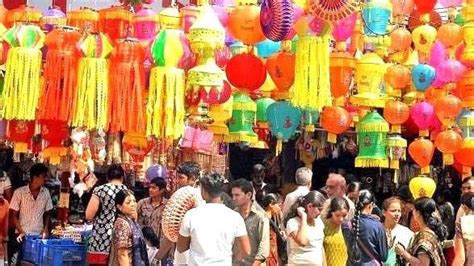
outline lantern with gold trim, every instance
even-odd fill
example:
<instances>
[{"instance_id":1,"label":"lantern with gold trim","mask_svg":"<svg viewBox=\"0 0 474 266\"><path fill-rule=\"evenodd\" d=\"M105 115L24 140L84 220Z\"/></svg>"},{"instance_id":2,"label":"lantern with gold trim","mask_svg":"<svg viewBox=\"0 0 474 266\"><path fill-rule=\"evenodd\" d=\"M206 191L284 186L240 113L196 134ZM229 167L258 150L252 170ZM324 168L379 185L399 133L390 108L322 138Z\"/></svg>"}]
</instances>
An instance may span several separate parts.
<instances>
[{"instance_id":1,"label":"lantern with gold trim","mask_svg":"<svg viewBox=\"0 0 474 266\"><path fill-rule=\"evenodd\" d=\"M398 170L399 168L399 161L401 160L405 160L406 158L407 139L402 138L400 134L390 134L392 135L387 136L386 142L387 148L387 153L390 160L390 165L388 166L392 169ZM398 179L394 177L395 181Z\"/></svg>"},{"instance_id":2,"label":"lantern with gold trim","mask_svg":"<svg viewBox=\"0 0 474 266\"><path fill-rule=\"evenodd\" d=\"M50 6L44 13L41 20L41 26L46 32L50 32L51 31L57 26L61 26L66 25L66 16L65 14L59 7L55 6Z\"/></svg>"},{"instance_id":3,"label":"lantern with gold trim","mask_svg":"<svg viewBox=\"0 0 474 266\"><path fill-rule=\"evenodd\" d=\"M287 101L277 101L269 106L266 112L270 130L277 139L276 152L277 156L282 150L283 142L289 140L293 135L300 124L301 118L301 111L297 108Z\"/></svg>"},{"instance_id":4,"label":"lantern with gold trim","mask_svg":"<svg viewBox=\"0 0 474 266\"><path fill-rule=\"evenodd\" d=\"M150 6L145 5L133 16L133 32L135 37L145 44L150 43L156 35L158 31L159 27L159 18L157 14L152 10Z\"/></svg>"},{"instance_id":5,"label":"lantern with gold trim","mask_svg":"<svg viewBox=\"0 0 474 266\"><path fill-rule=\"evenodd\" d=\"M121 38L126 38L131 31L133 15L130 11L126 10L123 6L114 6L107 8L99 10L99 30L107 35L113 43L114 41Z\"/></svg>"},{"instance_id":6,"label":"lantern with gold trim","mask_svg":"<svg viewBox=\"0 0 474 266\"><path fill-rule=\"evenodd\" d=\"M389 161L386 152L386 136L389 129L389 125L377 111L369 111L358 123L356 126L357 136L357 140L359 148L359 153L355 160L355 166L365 168L377 167L380 168L389 168Z\"/></svg>"},{"instance_id":7,"label":"lantern with gold trim","mask_svg":"<svg viewBox=\"0 0 474 266\"><path fill-rule=\"evenodd\" d=\"M420 175L412 178L409 183L409 188L412 195L415 200L422 197L429 197L431 198L436 190L436 183L433 179L428 176L424 175Z\"/></svg>"},{"instance_id":8,"label":"lantern with gold trim","mask_svg":"<svg viewBox=\"0 0 474 266\"><path fill-rule=\"evenodd\" d=\"M11 10L8 10L6 16L5 25L8 29L16 24L21 24L26 23L30 24L39 25L42 17L42 12L37 9L33 7L25 5L23 5L19 7Z\"/></svg>"},{"instance_id":9,"label":"lantern with gold trim","mask_svg":"<svg viewBox=\"0 0 474 266\"><path fill-rule=\"evenodd\" d=\"M232 117L229 123L229 136L225 137L225 141L232 143L244 142L249 143L256 143L258 140L258 136L253 130L256 114L256 105L248 95L242 94L236 94L233 99L233 106Z\"/></svg>"},{"instance_id":10,"label":"lantern with gold trim","mask_svg":"<svg viewBox=\"0 0 474 266\"><path fill-rule=\"evenodd\" d=\"M385 97L381 93L381 87L386 70L386 66L383 60L375 53L365 53L356 63L355 79L357 86L357 94L350 97L351 103L361 106L370 107L376 107L383 108L385 105Z\"/></svg>"},{"instance_id":11,"label":"lantern with gold trim","mask_svg":"<svg viewBox=\"0 0 474 266\"><path fill-rule=\"evenodd\" d=\"M32 138L35 133L35 121L13 120L8 121L6 138L14 143L14 149L15 153L27 153L31 143Z\"/></svg>"},{"instance_id":12,"label":"lantern with gold trim","mask_svg":"<svg viewBox=\"0 0 474 266\"><path fill-rule=\"evenodd\" d=\"M454 155L462 146L463 140L460 134L450 128L441 132L436 136L435 143L437 149L443 153L443 165L452 165L454 162Z\"/></svg>"},{"instance_id":13,"label":"lantern with gold trim","mask_svg":"<svg viewBox=\"0 0 474 266\"><path fill-rule=\"evenodd\" d=\"M41 137L47 141L47 145L43 152L43 156L48 159L50 163L56 165L60 163L61 156L67 155L67 148L63 146L63 142L69 135L69 129L65 121L53 120L40 120L41 128Z\"/></svg>"},{"instance_id":14,"label":"lantern with gold trim","mask_svg":"<svg viewBox=\"0 0 474 266\"><path fill-rule=\"evenodd\" d=\"M87 32L98 32L99 13L97 11L87 7L81 7L78 9L70 11L66 14L67 20L67 25L78 28Z\"/></svg>"}]
</instances>

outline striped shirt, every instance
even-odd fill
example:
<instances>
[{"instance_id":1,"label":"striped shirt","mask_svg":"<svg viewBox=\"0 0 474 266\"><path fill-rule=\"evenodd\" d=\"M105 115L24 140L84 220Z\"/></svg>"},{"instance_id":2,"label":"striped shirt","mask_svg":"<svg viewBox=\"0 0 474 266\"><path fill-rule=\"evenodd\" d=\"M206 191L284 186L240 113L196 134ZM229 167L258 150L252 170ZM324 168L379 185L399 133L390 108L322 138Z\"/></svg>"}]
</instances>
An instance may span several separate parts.
<instances>
[{"instance_id":1,"label":"striped shirt","mask_svg":"<svg viewBox=\"0 0 474 266\"><path fill-rule=\"evenodd\" d=\"M36 233L38 234L42 232L44 226L43 221L43 217L44 213L53 209L51 197L49 191L45 187L41 187L39 194L36 199L36 201L31 193L28 185L15 189L10 205L10 209L14 210L19 212L19 220L21 227L25 233Z\"/></svg>"}]
</instances>

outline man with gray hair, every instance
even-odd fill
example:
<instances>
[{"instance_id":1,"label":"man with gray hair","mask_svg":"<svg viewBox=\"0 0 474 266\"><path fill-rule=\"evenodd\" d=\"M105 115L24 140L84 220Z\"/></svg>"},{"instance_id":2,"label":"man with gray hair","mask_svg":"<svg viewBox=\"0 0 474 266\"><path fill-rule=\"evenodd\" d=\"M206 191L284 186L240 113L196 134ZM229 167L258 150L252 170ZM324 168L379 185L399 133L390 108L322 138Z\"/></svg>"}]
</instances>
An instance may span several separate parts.
<instances>
[{"instance_id":1,"label":"man with gray hair","mask_svg":"<svg viewBox=\"0 0 474 266\"><path fill-rule=\"evenodd\" d=\"M298 187L294 191L287 194L282 208L283 215L283 219L285 219L289 212L291 208L297 201L300 197L304 196L309 193L311 187L313 174L312 170L306 167L301 167L296 170L295 176L295 180Z\"/></svg>"},{"instance_id":2,"label":"man with gray hair","mask_svg":"<svg viewBox=\"0 0 474 266\"><path fill-rule=\"evenodd\" d=\"M346 191L347 187L345 177L339 174L331 173L328 177L325 188L329 198L325 205L325 210L329 205L330 199L338 197L340 197L344 198L348 202L350 209L348 214L346 218L346 220L350 220L354 217L355 211L355 206L353 202L346 196Z\"/></svg>"}]
</instances>

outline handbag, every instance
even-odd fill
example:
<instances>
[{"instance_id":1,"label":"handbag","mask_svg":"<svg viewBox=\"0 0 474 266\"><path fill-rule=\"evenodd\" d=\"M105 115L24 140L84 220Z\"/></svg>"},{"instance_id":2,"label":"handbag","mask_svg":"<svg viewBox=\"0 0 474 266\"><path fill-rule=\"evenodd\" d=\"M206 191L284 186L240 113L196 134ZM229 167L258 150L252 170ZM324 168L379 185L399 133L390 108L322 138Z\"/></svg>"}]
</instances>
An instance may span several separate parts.
<instances>
[{"instance_id":1,"label":"handbag","mask_svg":"<svg viewBox=\"0 0 474 266\"><path fill-rule=\"evenodd\" d=\"M210 130L202 130L198 128L195 133L192 145L192 148L197 151L212 152L212 150L213 146L212 146L214 135Z\"/></svg>"}]
</instances>

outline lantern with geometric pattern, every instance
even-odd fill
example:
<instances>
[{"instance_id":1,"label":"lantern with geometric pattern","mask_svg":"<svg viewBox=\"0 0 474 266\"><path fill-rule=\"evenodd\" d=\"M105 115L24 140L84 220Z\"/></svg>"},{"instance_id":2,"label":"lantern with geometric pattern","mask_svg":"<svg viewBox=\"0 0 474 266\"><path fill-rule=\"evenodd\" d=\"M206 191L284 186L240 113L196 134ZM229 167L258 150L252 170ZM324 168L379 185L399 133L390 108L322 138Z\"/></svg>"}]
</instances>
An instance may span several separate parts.
<instances>
[{"instance_id":1,"label":"lantern with geometric pattern","mask_svg":"<svg viewBox=\"0 0 474 266\"><path fill-rule=\"evenodd\" d=\"M386 152L386 135L389 130L389 125L377 111L370 111L362 118L356 126L358 144L359 148L359 153L355 160L355 167L369 168L374 167L385 168L389 167L389 161Z\"/></svg>"}]
</instances>

